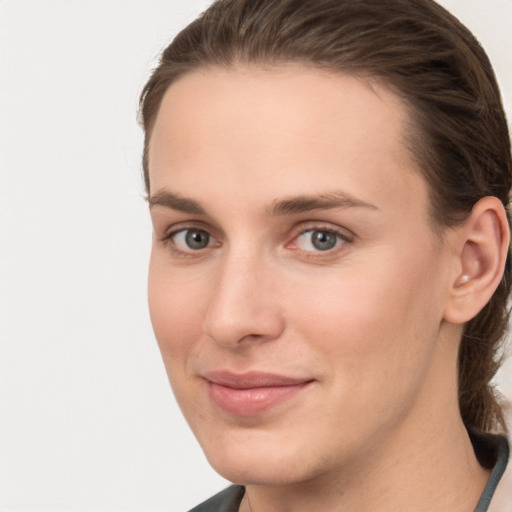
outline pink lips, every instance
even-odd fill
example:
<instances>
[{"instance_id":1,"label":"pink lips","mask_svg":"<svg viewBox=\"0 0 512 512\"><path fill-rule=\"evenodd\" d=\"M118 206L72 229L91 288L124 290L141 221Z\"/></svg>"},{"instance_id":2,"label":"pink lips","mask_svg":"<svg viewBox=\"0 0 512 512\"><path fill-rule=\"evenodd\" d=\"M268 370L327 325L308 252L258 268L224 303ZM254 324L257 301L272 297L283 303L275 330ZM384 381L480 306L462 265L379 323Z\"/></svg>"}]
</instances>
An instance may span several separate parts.
<instances>
[{"instance_id":1,"label":"pink lips","mask_svg":"<svg viewBox=\"0 0 512 512\"><path fill-rule=\"evenodd\" d=\"M274 374L253 372L242 374L235 374L225 371L215 371L207 374L204 377L208 383L210 398L216 406L228 413L243 416L252 416L262 413L275 406L293 397L311 383L312 379L298 379Z\"/></svg>"}]
</instances>

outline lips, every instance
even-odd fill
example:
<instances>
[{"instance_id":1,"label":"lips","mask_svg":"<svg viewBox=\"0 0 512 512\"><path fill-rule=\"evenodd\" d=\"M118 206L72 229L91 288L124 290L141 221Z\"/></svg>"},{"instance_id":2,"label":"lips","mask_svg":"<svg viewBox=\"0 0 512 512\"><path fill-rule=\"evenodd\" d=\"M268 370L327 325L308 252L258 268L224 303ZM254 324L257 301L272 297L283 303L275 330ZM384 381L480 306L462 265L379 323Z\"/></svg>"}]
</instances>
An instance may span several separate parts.
<instances>
[{"instance_id":1,"label":"lips","mask_svg":"<svg viewBox=\"0 0 512 512\"><path fill-rule=\"evenodd\" d=\"M251 372L240 375L225 371L215 371L207 374L204 377L208 384L209 397L214 404L224 411L234 415L245 416L252 416L261 414L291 399L304 390L312 383L313 379L295 378L271 373Z\"/></svg>"}]
</instances>

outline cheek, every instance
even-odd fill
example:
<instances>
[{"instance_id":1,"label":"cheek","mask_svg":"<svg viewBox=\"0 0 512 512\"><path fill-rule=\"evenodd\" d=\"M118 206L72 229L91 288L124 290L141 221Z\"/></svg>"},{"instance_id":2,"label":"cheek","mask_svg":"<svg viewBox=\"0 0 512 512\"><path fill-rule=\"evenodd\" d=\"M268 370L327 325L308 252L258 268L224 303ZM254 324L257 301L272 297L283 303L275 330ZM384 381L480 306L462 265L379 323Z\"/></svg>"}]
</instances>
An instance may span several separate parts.
<instances>
[{"instance_id":1,"label":"cheek","mask_svg":"<svg viewBox=\"0 0 512 512\"><path fill-rule=\"evenodd\" d=\"M293 293L297 298L293 305L295 317L305 338L311 340L317 350L322 350L332 364L341 367L336 374L353 382L359 382L361 386L375 388L388 378L392 370L394 375L393 385L401 386L401 380L413 379L425 370L434 347L442 314L435 286L435 279L429 279L423 272L432 263L425 255L419 259L408 256L400 258L398 254L381 255L378 266L365 264L360 266L354 265L334 278L323 282L309 283L307 296L296 289Z\"/></svg>"},{"instance_id":2,"label":"cheek","mask_svg":"<svg viewBox=\"0 0 512 512\"><path fill-rule=\"evenodd\" d=\"M183 365L187 356L193 348L194 343L201 335L204 318L208 305L208 294L203 282L197 279L185 279L179 271L172 272L158 255L152 255L149 268L148 283L148 297L150 314L154 332L170 377L170 370L176 370L179 365Z\"/></svg>"},{"instance_id":3,"label":"cheek","mask_svg":"<svg viewBox=\"0 0 512 512\"><path fill-rule=\"evenodd\" d=\"M171 271L165 263L152 256L150 264L148 280L148 297L151 320L168 378L176 399L186 419L194 418L201 423L204 413L200 406L201 402L197 395L198 389L191 377L189 369L191 361L201 352L198 345L201 339L204 316L208 306L208 295L203 284L184 279L181 272Z\"/></svg>"}]
</instances>

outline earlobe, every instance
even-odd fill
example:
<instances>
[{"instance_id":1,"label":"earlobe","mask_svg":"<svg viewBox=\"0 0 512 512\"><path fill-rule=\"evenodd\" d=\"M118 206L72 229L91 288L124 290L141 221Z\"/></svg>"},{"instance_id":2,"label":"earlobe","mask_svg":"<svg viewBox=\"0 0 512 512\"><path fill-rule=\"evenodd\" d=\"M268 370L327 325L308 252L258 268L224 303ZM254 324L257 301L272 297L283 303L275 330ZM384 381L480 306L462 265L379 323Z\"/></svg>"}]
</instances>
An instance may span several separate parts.
<instances>
[{"instance_id":1,"label":"earlobe","mask_svg":"<svg viewBox=\"0 0 512 512\"><path fill-rule=\"evenodd\" d=\"M444 317L446 321L457 324L465 323L476 316L491 298L502 278L508 251L510 236L509 226L505 209L499 199L495 197L485 197L476 203L469 217L460 227L460 237L457 267L460 271L453 279L450 290L450 295L445 311Z\"/></svg>"}]
</instances>

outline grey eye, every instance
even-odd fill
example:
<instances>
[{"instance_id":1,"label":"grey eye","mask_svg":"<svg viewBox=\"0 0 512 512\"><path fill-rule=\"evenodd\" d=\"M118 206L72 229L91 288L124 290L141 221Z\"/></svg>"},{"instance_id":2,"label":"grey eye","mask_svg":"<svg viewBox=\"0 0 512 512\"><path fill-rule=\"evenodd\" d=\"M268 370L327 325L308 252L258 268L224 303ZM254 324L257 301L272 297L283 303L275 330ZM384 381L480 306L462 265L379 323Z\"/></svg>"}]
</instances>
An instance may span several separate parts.
<instances>
[{"instance_id":1,"label":"grey eye","mask_svg":"<svg viewBox=\"0 0 512 512\"><path fill-rule=\"evenodd\" d=\"M193 251L204 249L210 245L212 240L208 232L198 229L185 229L174 234L173 239L174 243L179 247L184 250L195 250Z\"/></svg>"},{"instance_id":2,"label":"grey eye","mask_svg":"<svg viewBox=\"0 0 512 512\"><path fill-rule=\"evenodd\" d=\"M311 234L311 242L314 247L319 250L322 251L328 250L333 248L336 246L338 237L334 234L329 232L321 231L314 230Z\"/></svg>"},{"instance_id":3,"label":"grey eye","mask_svg":"<svg viewBox=\"0 0 512 512\"><path fill-rule=\"evenodd\" d=\"M299 249L306 251L327 251L332 249L344 242L343 238L339 235L337 233L325 230L308 230L300 235L297 239L297 245Z\"/></svg>"}]
</instances>

